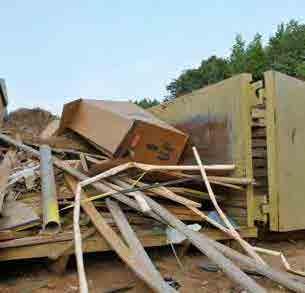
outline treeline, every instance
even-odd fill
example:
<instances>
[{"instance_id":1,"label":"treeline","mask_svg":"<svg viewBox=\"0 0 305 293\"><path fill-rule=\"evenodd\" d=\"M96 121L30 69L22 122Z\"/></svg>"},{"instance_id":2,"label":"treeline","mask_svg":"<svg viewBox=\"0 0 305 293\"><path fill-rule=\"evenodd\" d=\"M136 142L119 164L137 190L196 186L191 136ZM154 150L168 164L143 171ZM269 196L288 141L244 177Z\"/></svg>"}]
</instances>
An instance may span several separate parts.
<instances>
[{"instance_id":1,"label":"treeline","mask_svg":"<svg viewBox=\"0 0 305 293\"><path fill-rule=\"evenodd\" d=\"M207 85L223 80L236 74L245 72L252 73L254 80L260 80L264 71L273 69L301 79L305 79L305 25L293 20L288 23L279 25L276 32L267 41L264 46L261 35L257 33L249 44L244 41L241 35L237 35L232 47L230 56L226 58L224 57L212 56L202 61L199 67L185 70L180 76L172 81L167 87L168 95L165 100L172 99ZM146 108L156 104L159 101L151 99L138 100L138 104Z\"/></svg>"}]
</instances>

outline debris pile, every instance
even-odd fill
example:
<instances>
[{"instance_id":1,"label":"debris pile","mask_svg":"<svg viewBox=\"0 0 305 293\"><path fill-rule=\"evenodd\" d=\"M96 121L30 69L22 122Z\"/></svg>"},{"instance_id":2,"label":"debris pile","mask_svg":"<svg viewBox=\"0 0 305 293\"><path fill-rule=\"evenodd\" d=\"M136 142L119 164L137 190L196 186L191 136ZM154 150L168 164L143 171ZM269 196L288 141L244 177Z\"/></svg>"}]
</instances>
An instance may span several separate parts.
<instances>
[{"instance_id":1,"label":"debris pile","mask_svg":"<svg viewBox=\"0 0 305 293\"><path fill-rule=\"evenodd\" d=\"M154 292L177 292L176 288L163 278L145 251L144 247L178 244L187 241L196 247L232 280L250 292L267 292L235 264L238 263L252 272L265 276L292 290L305 293L305 284L286 273L274 270L256 253L265 251L252 246L242 238L240 223L227 215L222 208L222 202L226 202L228 189L238 191L253 183L251 178L233 177L234 164L203 165L197 149L192 148L196 165L179 165L179 160L187 141L187 135L132 104L128 103L87 100L78 100L65 105L61 120L42 109L20 110L10 114L0 133L0 260L8 260L47 257L52 260L57 270L63 269L70 255L75 252L81 292L88 292L88 288L83 260L83 252L113 250ZM222 235L237 240L248 256L233 250L210 237L212 227L221 230Z\"/></svg>"}]
</instances>

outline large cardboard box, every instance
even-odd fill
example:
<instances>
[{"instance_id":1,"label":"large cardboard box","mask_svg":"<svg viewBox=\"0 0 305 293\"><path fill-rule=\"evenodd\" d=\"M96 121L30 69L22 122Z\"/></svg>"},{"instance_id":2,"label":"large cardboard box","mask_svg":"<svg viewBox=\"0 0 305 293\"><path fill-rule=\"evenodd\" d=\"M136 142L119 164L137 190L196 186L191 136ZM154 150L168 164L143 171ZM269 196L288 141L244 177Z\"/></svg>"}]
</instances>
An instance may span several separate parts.
<instances>
[{"instance_id":1,"label":"large cardboard box","mask_svg":"<svg viewBox=\"0 0 305 293\"><path fill-rule=\"evenodd\" d=\"M4 117L7 115L7 107L8 101L6 88L5 81L4 79L0 79L0 126L2 125Z\"/></svg>"},{"instance_id":2,"label":"large cardboard box","mask_svg":"<svg viewBox=\"0 0 305 293\"><path fill-rule=\"evenodd\" d=\"M143 162L153 164L176 164L182 153L188 139L187 135L155 117L150 113L130 102L122 102L86 99L80 99L64 105L59 131L59 135L67 129L72 130L85 138L95 146L113 157L129 157L132 161Z\"/></svg>"}]
</instances>

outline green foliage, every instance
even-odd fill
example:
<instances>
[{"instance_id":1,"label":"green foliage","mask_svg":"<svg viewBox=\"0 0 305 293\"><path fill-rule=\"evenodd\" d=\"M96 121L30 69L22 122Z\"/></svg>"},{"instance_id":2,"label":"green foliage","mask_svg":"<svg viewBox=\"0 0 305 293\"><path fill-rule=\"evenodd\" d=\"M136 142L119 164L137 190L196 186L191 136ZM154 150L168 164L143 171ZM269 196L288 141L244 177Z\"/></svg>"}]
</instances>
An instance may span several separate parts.
<instances>
[{"instance_id":1,"label":"green foliage","mask_svg":"<svg viewBox=\"0 0 305 293\"><path fill-rule=\"evenodd\" d=\"M262 78L264 71L271 69L279 71L295 77L305 79L305 24L301 24L293 20L288 23L279 25L277 30L274 35L270 37L266 45L263 45L261 34L256 34L251 42L246 44L241 35L237 35L231 49L231 55L227 58L223 58L214 56L202 61L198 68L189 69L185 71L176 79L171 82L167 87L169 94L165 100L171 99L200 88L209 84L217 82L239 73L245 72L252 73L254 81Z\"/></svg>"},{"instance_id":2,"label":"green foliage","mask_svg":"<svg viewBox=\"0 0 305 293\"><path fill-rule=\"evenodd\" d=\"M220 58L215 56L211 56L208 60L203 60L199 68L195 69L191 69L186 71L181 74L179 78L170 83L167 88L170 94L166 99L167 100L189 92L193 90L198 89L206 85L214 83L224 79L230 76L230 68L228 63L226 59Z\"/></svg>"},{"instance_id":3,"label":"green foliage","mask_svg":"<svg viewBox=\"0 0 305 293\"><path fill-rule=\"evenodd\" d=\"M271 67L275 70L281 71L293 76L305 77L304 63L305 61L305 25L292 20L287 25L283 24L279 26L275 36L271 37L268 45L266 49L268 56L270 60Z\"/></svg>"},{"instance_id":4,"label":"green foliage","mask_svg":"<svg viewBox=\"0 0 305 293\"><path fill-rule=\"evenodd\" d=\"M253 77L254 80L258 80L262 78L263 76L263 72L267 70L269 66L268 65L268 58L264 48L262 44L262 37L260 34L256 34L253 40L248 44L247 49L245 53L245 57L246 63L245 68L245 72L248 72L252 73Z\"/></svg>"},{"instance_id":5,"label":"green foliage","mask_svg":"<svg viewBox=\"0 0 305 293\"><path fill-rule=\"evenodd\" d=\"M235 38L235 42L232 47L232 51L231 55L229 59L230 68L232 73L240 73L245 72L246 68L246 45L245 41L243 41L242 37L239 33Z\"/></svg>"},{"instance_id":6,"label":"green foliage","mask_svg":"<svg viewBox=\"0 0 305 293\"><path fill-rule=\"evenodd\" d=\"M135 101L132 101L137 105L145 109L150 108L150 107L158 105L160 103L157 99L143 98L144 99L140 99Z\"/></svg>"}]
</instances>

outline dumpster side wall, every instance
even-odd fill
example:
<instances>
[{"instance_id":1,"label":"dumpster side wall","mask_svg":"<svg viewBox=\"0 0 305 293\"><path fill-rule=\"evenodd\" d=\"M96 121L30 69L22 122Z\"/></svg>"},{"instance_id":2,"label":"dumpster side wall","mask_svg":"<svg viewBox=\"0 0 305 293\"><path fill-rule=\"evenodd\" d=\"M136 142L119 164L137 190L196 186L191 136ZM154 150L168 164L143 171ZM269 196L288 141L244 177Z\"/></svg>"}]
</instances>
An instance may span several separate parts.
<instances>
[{"instance_id":1,"label":"dumpster side wall","mask_svg":"<svg viewBox=\"0 0 305 293\"><path fill-rule=\"evenodd\" d=\"M266 95L267 103L267 125L268 171L270 214L270 229L277 231L288 231L292 230L305 229L305 215L304 211L305 201L305 182L304 177L305 155L305 132L304 128L305 122L305 82L274 71L265 72Z\"/></svg>"}]
</instances>

